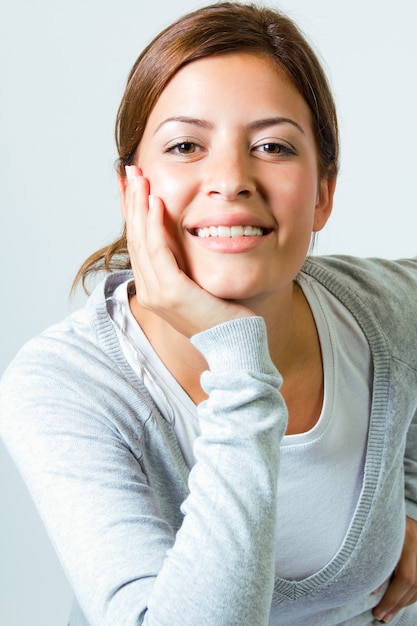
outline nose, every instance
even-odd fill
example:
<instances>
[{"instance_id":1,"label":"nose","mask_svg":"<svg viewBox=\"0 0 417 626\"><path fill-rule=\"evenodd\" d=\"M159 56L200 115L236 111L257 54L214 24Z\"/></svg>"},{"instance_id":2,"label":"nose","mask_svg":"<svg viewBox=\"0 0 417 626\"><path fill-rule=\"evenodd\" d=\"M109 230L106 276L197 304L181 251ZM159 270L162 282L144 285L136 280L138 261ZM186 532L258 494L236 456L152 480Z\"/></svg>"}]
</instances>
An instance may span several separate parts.
<instances>
[{"instance_id":1,"label":"nose","mask_svg":"<svg viewBox=\"0 0 417 626\"><path fill-rule=\"evenodd\" d=\"M205 164L206 169L205 173L204 182L205 191L208 195L221 198L228 201L232 201L239 197L244 198L249 198L256 192L256 186L254 177L250 163L250 156L245 150L240 150L230 151L230 145L227 150L211 154Z\"/></svg>"}]
</instances>

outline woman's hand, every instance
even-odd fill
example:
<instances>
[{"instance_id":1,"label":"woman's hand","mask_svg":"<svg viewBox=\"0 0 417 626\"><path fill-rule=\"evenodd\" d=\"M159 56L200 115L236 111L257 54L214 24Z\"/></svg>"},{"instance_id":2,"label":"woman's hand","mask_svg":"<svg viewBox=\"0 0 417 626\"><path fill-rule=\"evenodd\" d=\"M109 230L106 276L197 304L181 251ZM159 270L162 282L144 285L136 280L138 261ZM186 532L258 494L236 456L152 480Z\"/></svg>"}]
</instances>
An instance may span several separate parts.
<instances>
[{"instance_id":1,"label":"woman's hand","mask_svg":"<svg viewBox=\"0 0 417 626\"><path fill-rule=\"evenodd\" d=\"M390 584L380 603L374 608L373 613L376 619L386 623L402 608L417 601L417 522L407 516L406 521L406 528L404 544L400 559L393 573Z\"/></svg>"},{"instance_id":2,"label":"woman's hand","mask_svg":"<svg viewBox=\"0 0 417 626\"><path fill-rule=\"evenodd\" d=\"M149 196L150 190L149 181L142 176L140 170L134 166L126 166L127 184L124 195L123 210L126 223L128 249L135 281L137 299L140 305L161 317L178 331L188 337L222 322L254 315L251 311L236 303L219 299L201 288L180 269L169 242L169 236L164 225L165 206L160 198Z\"/></svg>"}]
</instances>

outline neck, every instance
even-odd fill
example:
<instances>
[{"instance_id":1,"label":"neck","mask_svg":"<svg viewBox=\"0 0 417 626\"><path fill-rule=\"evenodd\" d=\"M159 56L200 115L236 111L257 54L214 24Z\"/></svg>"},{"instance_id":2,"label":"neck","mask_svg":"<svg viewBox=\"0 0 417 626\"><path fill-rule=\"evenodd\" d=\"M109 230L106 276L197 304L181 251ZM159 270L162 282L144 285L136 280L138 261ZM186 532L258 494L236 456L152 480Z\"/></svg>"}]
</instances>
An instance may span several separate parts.
<instances>
[{"instance_id":1,"label":"neck","mask_svg":"<svg viewBox=\"0 0 417 626\"><path fill-rule=\"evenodd\" d=\"M283 290L255 301L242 302L245 306L264 319L267 330L269 350L272 359L277 368L282 372L285 367L286 362L293 352L294 342L297 335L299 311L301 302L300 295L303 297L298 285L292 283Z\"/></svg>"},{"instance_id":2,"label":"neck","mask_svg":"<svg viewBox=\"0 0 417 626\"><path fill-rule=\"evenodd\" d=\"M198 404L206 397L200 386L200 377L202 372L207 369L207 363L202 355L191 343L189 339L176 330L163 319L150 311L143 308L139 305L135 297L130 297L130 303L131 311L158 356L170 372L194 402Z\"/></svg>"}]
</instances>

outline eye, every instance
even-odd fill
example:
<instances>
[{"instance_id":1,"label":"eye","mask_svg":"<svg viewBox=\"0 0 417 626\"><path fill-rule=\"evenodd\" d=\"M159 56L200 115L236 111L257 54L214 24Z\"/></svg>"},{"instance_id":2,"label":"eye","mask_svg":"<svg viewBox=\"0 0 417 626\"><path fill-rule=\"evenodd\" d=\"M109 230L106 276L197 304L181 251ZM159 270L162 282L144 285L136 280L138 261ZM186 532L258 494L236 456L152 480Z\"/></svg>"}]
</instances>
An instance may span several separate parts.
<instances>
[{"instance_id":1,"label":"eye","mask_svg":"<svg viewBox=\"0 0 417 626\"><path fill-rule=\"evenodd\" d=\"M277 143L268 143L261 146L260 147L263 151L268 153L271 154L277 154L281 153L282 149L281 145Z\"/></svg>"},{"instance_id":2,"label":"eye","mask_svg":"<svg viewBox=\"0 0 417 626\"><path fill-rule=\"evenodd\" d=\"M184 142L179 142L167 148L167 152L185 156L194 155L202 149L195 143L190 141L182 141Z\"/></svg>"},{"instance_id":3,"label":"eye","mask_svg":"<svg viewBox=\"0 0 417 626\"><path fill-rule=\"evenodd\" d=\"M269 141L258 145L254 147L254 151L262 154L268 156L286 156L295 155L295 150L288 145L277 142Z\"/></svg>"}]
</instances>

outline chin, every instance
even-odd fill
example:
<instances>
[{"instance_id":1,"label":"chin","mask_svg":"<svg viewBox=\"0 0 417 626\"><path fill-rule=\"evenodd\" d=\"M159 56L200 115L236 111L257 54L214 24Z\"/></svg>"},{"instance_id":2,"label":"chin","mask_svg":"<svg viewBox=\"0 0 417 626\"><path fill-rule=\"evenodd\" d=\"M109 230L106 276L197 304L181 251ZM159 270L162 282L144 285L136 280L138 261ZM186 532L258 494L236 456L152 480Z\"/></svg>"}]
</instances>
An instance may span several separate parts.
<instances>
[{"instance_id":1,"label":"chin","mask_svg":"<svg viewBox=\"0 0 417 626\"><path fill-rule=\"evenodd\" d=\"M257 262L252 258L241 260L231 255L223 259L221 263L208 262L204 259L205 263L199 262L188 266L186 272L190 278L206 291L214 296L225 300L244 301L263 297L279 288L280 280L282 281L282 274L276 266L271 267L271 263Z\"/></svg>"},{"instance_id":2,"label":"chin","mask_svg":"<svg viewBox=\"0 0 417 626\"><path fill-rule=\"evenodd\" d=\"M261 295L259 283L255 285L246 284L242 284L242 281L236 281L236 278L230 278L223 277L221 281L205 280L200 280L194 279L203 289L214 296L225 300L244 301L255 297ZM232 284L237 282L240 284Z\"/></svg>"}]
</instances>

